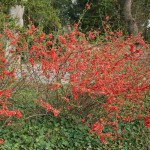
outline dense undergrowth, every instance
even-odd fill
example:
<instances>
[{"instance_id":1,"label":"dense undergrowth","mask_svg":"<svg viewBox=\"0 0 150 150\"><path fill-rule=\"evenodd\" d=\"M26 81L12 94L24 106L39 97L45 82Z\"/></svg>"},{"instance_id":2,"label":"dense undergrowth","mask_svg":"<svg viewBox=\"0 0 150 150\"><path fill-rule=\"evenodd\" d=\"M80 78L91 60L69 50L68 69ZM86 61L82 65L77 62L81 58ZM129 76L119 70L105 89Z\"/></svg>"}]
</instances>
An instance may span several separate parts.
<instances>
[{"instance_id":1,"label":"dense undergrowth","mask_svg":"<svg viewBox=\"0 0 150 150\"><path fill-rule=\"evenodd\" d=\"M99 140L99 138L93 135L88 132L89 128L88 128L83 124L78 124L72 119L70 120L66 118L55 118L49 114L47 117L43 116L35 118L31 118L25 121L17 122L12 126L8 127L4 130L1 133L5 140L4 144L0 146L0 150L35 150L33 149L42 150L77 150L75 149L87 150L88 148L94 150L109 150L107 149L116 150L148 150L149 146L149 142L148 131L141 122L137 121L138 122L120 124L119 132L124 131L123 137L121 141L118 137L118 141L108 141L106 145L102 145Z\"/></svg>"},{"instance_id":2,"label":"dense undergrowth","mask_svg":"<svg viewBox=\"0 0 150 150\"><path fill-rule=\"evenodd\" d=\"M25 115L17 121L15 117L13 118L7 118L7 120L0 122L0 138L3 138L5 142L0 147L1 150L31 150L35 149L40 150L74 150L78 149L85 150L109 150L107 149L116 150L148 150L150 142L149 133L150 135L149 129L145 128L144 124L144 120L136 120L132 122L120 122L118 125L118 137L116 137L116 140L107 140L107 144L104 145L100 143L99 137L93 134L89 133L90 129L87 125L87 120L83 121L82 117L74 114L75 113L69 114L66 112L55 118L52 113L45 112L45 109L40 108L39 106L34 104L34 101L36 97L37 91L30 88L20 91L14 95L10 101L14 103L14 109L16 108L20 110ZM146 101L145 100L145 105L149 105L149 101L148 97L145 97ZM105 131L108 132L109 128L106 128Z\"/></svg>"},{"instance_id":3,"label":"dense undergrowth","mask_svg":"<svg viewBox=\"0 0 150 150\"><path fill-rule=\"evenodd\" d=\"M74 150L78 149L89 150L89 149L94 150L109 150L107 149L116 150L148 150L150 140L148 134L149 136L149 131L144 126L144 122L137 120L133 122L129 123L125 122L119 123L117 132L119 133L117 139L113 141L108 140L106 145L101 144L98 137L96 135L89 133L90 128L85 123L80 116L70 115L61 115L56 118L50 113L46 113L46 111L37 106L30 102L34 100L36 96L36 92L28 89L28 90L22 92L17 94L15 99L17 102L15 107L22 111L24 115L21 119L17 120L14 118L8 118L6 122L0 122L4 129L0 128L0 137L4 137L5 144L1 145L0 148L2 150L31 150L35 149L40 150ZM105 130L110 130L106 128Z\"/></svg>"}]
</instances>

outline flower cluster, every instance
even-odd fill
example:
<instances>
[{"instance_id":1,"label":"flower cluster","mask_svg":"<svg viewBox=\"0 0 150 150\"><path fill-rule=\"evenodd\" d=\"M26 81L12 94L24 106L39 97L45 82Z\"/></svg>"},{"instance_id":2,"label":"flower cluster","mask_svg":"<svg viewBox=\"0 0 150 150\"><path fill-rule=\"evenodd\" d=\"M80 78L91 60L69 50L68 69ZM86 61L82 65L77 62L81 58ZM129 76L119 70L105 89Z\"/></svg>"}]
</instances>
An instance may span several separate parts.
<instances>
[{"instance_id":1,"label":"flower cluster","mask_svg":"<svg viewBox=\"0 0 150 150\"><path fill-rule=\"evenodd\" d=\"M145 126L148 128L150 128L150 117L145 117Z\"/></svg>"},{"instance_id":2,"label":"flower cluster","mask_svg":"<svg viewBox=\"0 0 150 150\"><path fill-rule=\"evenodd\" d=\"M37 104L38 102L40 106L46 109L47 112L52 112L55 117L56 115L56 118L59 114L60 113L59 110L53 108L49 103L45 103L43 100L38 101L37 99L36 102Z\"/></svg>"}]
</instances>

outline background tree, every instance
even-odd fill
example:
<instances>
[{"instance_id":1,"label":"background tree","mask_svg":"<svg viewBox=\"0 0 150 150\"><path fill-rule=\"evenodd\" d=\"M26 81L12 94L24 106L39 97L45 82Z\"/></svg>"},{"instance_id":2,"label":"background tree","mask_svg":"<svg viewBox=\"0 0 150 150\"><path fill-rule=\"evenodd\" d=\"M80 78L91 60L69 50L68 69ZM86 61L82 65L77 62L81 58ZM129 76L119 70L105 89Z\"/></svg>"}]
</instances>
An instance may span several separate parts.
<instances>
[{"instance_id":1,"label":"background tree","mask_svg":"<svg viewBox=\"0 0 150 150\"><path fill-rule=\"evenodd\" d=\"M132 1L130 0L118 0L120 1L120 5L122 8L122 12L124 20L125 24L126 22L127 28L129 35L133 34L137 34L138 32L138 28L136 20L133 18L131 9Z\"/></svg>"},{"instance_id":2,"label":"background tree","mask_svg":"<svg viewBox=\"0 0 150 150\"><path fill-rule=\"evenodd\" d=\"M0 0L0 29L3 23L6 18L4 18L3 14L7 14L10 7L17 4L25 5L25 11L24 18L25 28L29 24L28 17L30 17L34 24L39 27L46 33L48 33L55 30L55 31L68 24L68 23L73 25L76 21L77 22L82 15L82 22L81 26L82 31L88 31L92 29L99 29L97 28L103 29L103 22L106 16L109 16L109 23L112 30L122 30L126 33L133 34L137 32L137 29L143 32L146 37L149 33L147 28L148 22L150 19L150 0L133 0L135 1L129 0L77 0L73 2L70 0L60 0L62 1L54 0ZM90 9L84 14L85 10L85 6L88 1L90 5Z\"/></svg>"},{"instance_id":3,"label":"background tree","mask_svg":"<svg viewBox=\"0 0 150 150\"><path fill-rule=\"evenodd\" d=\"M2 21L0 26L2 26L3 21L5 20L3 16L5 13L5 15L9 13L10 6L11 7L17 5L24 5L25 7L24 20L25 26L26 28L29 23L28 18L30 18L34 25L38 26L42 28L44 32L48 33L58 29L62 26L61 25L60 20L58 16L58 10L55 9L52 4L52 0L11 0L13 1L7 0L3 0L0 2L1 14L0 12L0 17Z\"/></svg>"},{"instance_id":4,"label":"background tree","mask_svg":"<svg viewBox=\"0 0 150 150\"><path fill-rule=\"evenodd\" d=\"M148 36L150 40L150 30L149 32L150 26L148 29L148 26L150 18L150 0L134 0L132 3L132 12L133 16L136 20L138 27L139 31L142 32L143 32L143 34L148 41Z\"/></svg>"},{"instance_id":5,"label":"background tree","mask_svg":"<svg viewBox=\"0 0 150 150\"><path fill-rule=\"evenodd\" d=\"M48 33L55 30L59 29L61 26L60 20L58 16L59 11L53 7L52 1L50 0L28 0L28 2L26 4L25 15L25 19L28 25L27 19L28 21L28 17L30 17L30 18L36 26L41 26L39 27L43 28L43 31L47 33Z\"/></svg>"},{"instance_id":6,"label":"background tree","mask_svg":"<svg viewBox=\"0 0 150 150\"><path fill-rule=\"evenodd\" d=\"M109 22L111 26L112 29L115 30L121 29L122 30L126 33L132 34L138 32L138 30L146 33L148 20L150 19L150 1L148 0L136 0L132 1L126 0L89 0L89 4L90 4L91 9L86 12L82 19L82 23L81 28L83 30L98 29L96 28L102 27L103 21L107 15L108 16L110 17ZM63 0L61 1L54 1L55 7L59 8L61 21L63 25L67 24L68 22L73 23L78 21L85 8L85 6L88 1L88 0L78 0L74 3L71 2L73 1L67 0Z\"/></svg>"},{"instance_id":7,"label":"background tree","mask_svg":"<svg viewBox=\"0 0 150 150\"><path fill-rule=\"evenodd\" d=\"M90 8L83 16L82 21L81 28L83 31L87 31L93 29L102 28L103 22L104 19L105 21L105 17L108 16L110 17L109 23L111 24L111 28L114 29L122 29L124 28L124 24L122 22L120 18L120 8L119 4L117 0L89 0ZM56 8L62 8L60 9L59 9L61 13L60 12L61 18L60 16L62 24L64 25L68 23L68 22L72 24L73 23L77 22L81 16L85 11L85 7L88 0L75 0L77 1L73 3L69 0L63 0L58 2L56 1L54 2ZM59 7L62 6L64 7Z\"/></svg>"},{"instance_id":8,"label":"background tree","mask_svg":"<svg viewBox=\"0 0 150 150\"><path fill-rule=\"evenodd\" d=\"M143 31L146 26L147 26L148 22L148 21L150 18L150 0L133 0L132 3L132 15L136 20L139 30L139 31Z\"/></svg>"}]
</instances>

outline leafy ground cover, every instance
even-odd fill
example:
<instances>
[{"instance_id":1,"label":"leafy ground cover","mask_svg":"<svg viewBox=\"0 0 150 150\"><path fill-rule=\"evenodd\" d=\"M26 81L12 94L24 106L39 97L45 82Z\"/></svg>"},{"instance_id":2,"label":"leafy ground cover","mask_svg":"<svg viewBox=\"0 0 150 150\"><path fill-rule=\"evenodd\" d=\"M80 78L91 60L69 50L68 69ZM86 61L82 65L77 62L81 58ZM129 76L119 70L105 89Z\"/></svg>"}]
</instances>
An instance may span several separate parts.
<instances>
[{"instance_id":1,"label":"leafy ground cover","mask_svg":"<svg viewBox=\"0 0 150 150\"><path fill-rule=\"evenodd\" d=\"M1 133L4 138L5 142L4 144L0 146L0 150L36 150L34 149L41 150L74 150L78 149L85 150L91 149L92 150L109 150L107 149L116 150L148 150L150 142L148 129L144 128L144 124L138 121L131 123L123 123L118 126L120 126L118 131L123 133L122 139L118 139L117 141L108 141L106 145L102 145L97 137L88 132L89 128L82 124L77 124L74 120L70 119L62 118L55 118L51 115L48 115L44 117L43 116L39 117L40 116L24 121L20 121L6 128Z\"/></svg>"},{"instance_id":2,"label":"leafy ground cover","mask_svg":"<svg viewBox=\"0 0 150 150\"><path fill-rule=\"evenodd\" d=\"M23 112L24 116L18 120L14 118L9 118L5 121L1 122L0 126L3 128L0 128L0 138L3 137L5 142L0 146L0 150L78 150L76 149L83 150L109 150L107 149L114 150L148 150L150 142L149 131L144 125L144 121L135 120L134 122L124 122L118 124L118 133L115 140L107 140L107 143L104 145L102 144L97 136L89 132L90 128L86 124L86 120L85 123L79 115L78 117L73 114L68 115L62 114L58 117L54 117L53 114L47 112L43 109L33 103L36 96L36 91L29 88L26 90L22 90L21 93L16 93L15 97L12 97L11 101L16 101L16 104L14 106ZM108 132L110 128L105 128L104 132ZM148 104L148 98L146 105Z\"/></svg>"}]
</instances>

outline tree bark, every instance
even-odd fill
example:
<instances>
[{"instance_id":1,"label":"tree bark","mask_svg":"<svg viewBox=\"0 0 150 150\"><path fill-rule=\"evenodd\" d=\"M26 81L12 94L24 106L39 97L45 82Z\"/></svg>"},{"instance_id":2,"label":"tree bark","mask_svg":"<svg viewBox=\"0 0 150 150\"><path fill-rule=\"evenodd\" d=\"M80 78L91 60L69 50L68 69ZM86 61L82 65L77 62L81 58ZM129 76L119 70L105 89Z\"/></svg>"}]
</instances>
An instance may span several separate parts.
<instances>
[{"instance_id":1,"label":"tree bark","mask_svg":"<svg viewBox=\"0 0 150 150\"><path fill-rule=\"evenodd\" d=\"M16 23L18 26L23 27L23 23L24 25L23 21L24 7L25 6L18 5L14 5L16 6L12 6L10 9L10 16L12 16L12 18L16 19Z\"/></svg>"},{"instance_id":2,"label":"tree bark","mask_svg":"<svg viewBox=\"0 0 150 150\"><path fill-rule=\"evenodd\" d=\"M18 27L23 27L23 23L24 25L23 21L24 7L25 6L18 5L14 5L16 6L12 6L9 11L9 15L13 18L16 19L16 25L20 26ZM15 60L12 58L12 52L11 54L10 50L14 50L16 49L14 45L11 45L9 40L7 40L6 50L5 52L5 56L7 60L7 62L8 62L10 63L9 70L12 70L14 65ZM14 31L13 32L13 33L17 38L18 34ZM18 64L20 64L20 60L21 62L20 57L22 56L17 56L19 57L18 62Z\"/></svg>"},{"instance_id":3,"label":"tree bark","mask_svg":"<svg viewBox=\"0 0 150 150\"><path fill-rule=\"evenodd\" d=\"M131 9L132 5L132 0L119 0L121 7L123 12L124 20L126 24L129 36L130 35L136 35L138 32L138 27L136 21L133 17L131 12L132 8Z\"/></svg>"}]
</instances>

